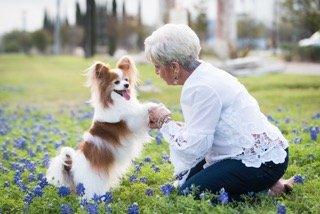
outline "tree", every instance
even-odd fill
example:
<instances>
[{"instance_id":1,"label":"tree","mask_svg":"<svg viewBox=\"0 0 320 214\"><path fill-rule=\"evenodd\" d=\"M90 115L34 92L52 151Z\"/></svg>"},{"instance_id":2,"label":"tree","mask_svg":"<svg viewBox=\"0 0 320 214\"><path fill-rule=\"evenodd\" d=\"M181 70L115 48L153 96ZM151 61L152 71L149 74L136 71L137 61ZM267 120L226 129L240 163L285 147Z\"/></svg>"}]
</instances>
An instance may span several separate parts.
<instances>
[{"instance_id":1,"label":"tree","mask_svg":"<svg viewBox=\"0 0 320 214\"><path fill-rule=\"evenodd\" d=\"M265 37L267 33L267 29L265 25L262 23L257 21L246 14L244 14L238 19L237 24L237 34L238 38L243 38L254 39L258 38Z\"/></svg>"},{"instance_id":2,"label":"tree","mask_svg":"<svg viewBox=\"0 0 320 214\"><path fill-rule=\"evenodd\" d=\"M87 0L86 3L87 9L86 13L85 26L85 57L91 57L95 54L96 48L96 11L95 0Z\"/></svg>"},{"instance_id":3,"label":"tree","mask_svg":"<svg viewBox=\"0 0 320 214\"><path fill-rule=\"evenodd\" d=\"M117 46L117 39L118 33L117 28L118 24L117 13L117 4L116 0L113 0L112 5L112 14L109 21L108 35L109 41L109 52L108 50L109 55L113 56L116 50Z\"/></svg>"},{"instance_id":4,"label":"tree","mask_svg":"<svg viewBox=\"0 0 320 214\"><path fill-rule=\"evenodd\" d=\"M47 10L45 10L44 14L43 25L43 29L51 33L53 32L54 26L53 22L48 15Z\"/></svg>"},{"instance_id":5,"label":"tree","mask_svg":"<svg viewBox=\"0 0 320 214\"><path fill-rule=\"evenodd\" d=\"M83 15L80 8L79 2L76 2L76 25L79 26L83 26L84 24Z\"/></svg>"},{"instance_id":6,"label":"tree","mask_svg":"<svg viewBox=\"0 0 320 214\"><path fill-rule=\"evenodd\" d=\"M292 29L291 36L291 41L295 42L307 37L311 36L312 34L320 29L320 0L309 0L305 1L301 0L282 0L281 23L280 25L285 26ZM283 32L286 33L288 32Z\"/></svg>"},{"instance_id":7,"label":"tree","mask_svg":"<svg viewBox=\"0 0 320 214\"><path fill-rule=\"evenodd\" d=\"M45 53L47 47L50 43L51 37L50 39L50 34L45 30L37 30L31 34L31 39L33 46L35 46L41 53Z\"/></svg>"},{"instance_id":8,"label":"tree","mask_svg":"<svg viewBox=\"0 0 320 214\"><path fill-rule=\"evenodd\" d=\"M144 27L142 22L141 5L141 0L139 0L138 7L138 13L137 30L138 30L137 35L138 35L137 42L137 47L140 49L138 50L143 50L144 46L144 40L145 36Z\"/></svg>"},{"instance_id":9,"label":"tree","mask_svg":"<svg viewBox=\"0 0 320 214\"><path fill-rule=\"evenodd\" d=\"M4 44L4 51L7 52L21 52L28 53L32 45L30 37L30 33L27 32L14 30L5 34L2 39L2 43Z\"/></svg>"}]
</instances>

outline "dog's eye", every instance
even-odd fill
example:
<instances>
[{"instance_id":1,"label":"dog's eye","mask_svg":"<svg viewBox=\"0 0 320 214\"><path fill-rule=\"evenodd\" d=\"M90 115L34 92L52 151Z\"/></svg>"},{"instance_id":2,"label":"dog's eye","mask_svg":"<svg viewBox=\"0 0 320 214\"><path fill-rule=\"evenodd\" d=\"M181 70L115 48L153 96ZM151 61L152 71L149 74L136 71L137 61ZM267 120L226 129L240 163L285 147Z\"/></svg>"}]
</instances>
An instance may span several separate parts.
<instances>
[{"instance_id":1,"label":"dog's eye","mask_svg":"<svg viewBox=\"0 0 320 214\"><path fill-rule=\"evenodd\" d=\"M120 83L120 81L118 80L113 83L116 84L116 85Z\"/></svg>"},{"instance_id":2,"label":"dog's eye","mask_svg":"<svg viewBox=\"0 0 320 214\"><path fill-rule=\"evenodd\" d=\"M128 78L125 78L125 81L128 81Z\"/></svg>"}]
</instances>

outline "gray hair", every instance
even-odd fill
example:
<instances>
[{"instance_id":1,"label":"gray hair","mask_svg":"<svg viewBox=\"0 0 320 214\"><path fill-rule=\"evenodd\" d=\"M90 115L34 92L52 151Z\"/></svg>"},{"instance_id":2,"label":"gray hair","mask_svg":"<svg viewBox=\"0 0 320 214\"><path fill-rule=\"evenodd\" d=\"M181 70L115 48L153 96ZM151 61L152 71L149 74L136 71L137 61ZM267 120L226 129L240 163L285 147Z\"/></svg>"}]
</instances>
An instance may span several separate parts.
<instances>
[{"instance_id":1,"label":"gray hair","mask_svg":"<svg viewBox=\"0 0 320 214\"><path fill-rule=\"evenodd\" d=\"M155 64L165 65L165 66L174 61L180 64L184 68L189 71L194 69L196 64L199 57L199 53L201 49L199 38L196 34L189 26L181 24L167 24L154 31L151 35L145 39L145 52L147 60Z\"/></svg>"}]
</instances>

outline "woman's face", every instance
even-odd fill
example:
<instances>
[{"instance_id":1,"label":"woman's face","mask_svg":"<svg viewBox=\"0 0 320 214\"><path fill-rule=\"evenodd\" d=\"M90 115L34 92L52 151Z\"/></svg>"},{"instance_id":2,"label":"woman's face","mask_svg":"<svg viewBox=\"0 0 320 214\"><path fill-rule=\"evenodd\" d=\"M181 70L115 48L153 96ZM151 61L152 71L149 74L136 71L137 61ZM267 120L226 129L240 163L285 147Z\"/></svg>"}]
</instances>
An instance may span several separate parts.
<instances>
[{"instance_id":1,"label":"woman's face","mask_svg":"<svg viewBox=\"0 0 320 214\"><path fill-rule=\"evenodd\" d=\"M173 70L169 68L171 67L170 66L166 66L158 64L154 64L155 68L155 73L161 77L168 85L172 85L176 84L174 82Z\"/></svg>"}]
</instances>

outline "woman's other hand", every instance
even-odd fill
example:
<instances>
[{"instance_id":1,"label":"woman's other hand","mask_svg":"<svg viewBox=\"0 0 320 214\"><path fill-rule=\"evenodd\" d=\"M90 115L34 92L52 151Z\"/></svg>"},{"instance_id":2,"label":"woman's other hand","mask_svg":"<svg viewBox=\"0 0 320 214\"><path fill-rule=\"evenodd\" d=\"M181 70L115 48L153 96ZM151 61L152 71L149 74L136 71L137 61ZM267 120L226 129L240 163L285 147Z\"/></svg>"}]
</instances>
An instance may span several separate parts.
<instances>
[{"instance_id":1,"label":"woman's other hand","mask_svg":"<svg viewBox=\"0 0 320 214\"><path fill-rule=\"evenodd\" d=\"M156 129L161 128L162 124L170 119L171 111L162 104L159 104L161 105L155 107L151 107L149 110L149 128Z\"/></svg>"}]
</instances>

